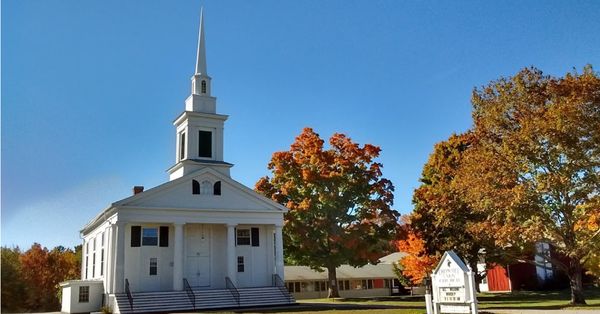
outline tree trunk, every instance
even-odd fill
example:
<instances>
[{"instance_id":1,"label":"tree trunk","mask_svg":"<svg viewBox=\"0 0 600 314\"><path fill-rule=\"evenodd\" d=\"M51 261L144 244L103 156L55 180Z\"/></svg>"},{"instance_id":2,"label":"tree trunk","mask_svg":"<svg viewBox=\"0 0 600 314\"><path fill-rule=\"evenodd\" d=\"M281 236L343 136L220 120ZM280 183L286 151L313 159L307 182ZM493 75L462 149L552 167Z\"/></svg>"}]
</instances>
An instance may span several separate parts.
<instances>
[{"instance_id":1,"label":"tree trunk","mask_svg":"<svg viewBox=\"0 0 600 314\"><path fill-rule=\"evenodd\" d=\"M574 259L570 262L568 274L570 282L571 296L571 305L582 305L586 304L583 292L582 275L582 266L578 259Z\"/></svg>"},{"instance_id":2,"label":"tree trunk","mask_svg":"<svg viewBox=\"0 0 600 314\"><path fill-rule=\"evenodd\" d=\"M336 272L336 267L332 266L327 266L328 274L329 285L328 294L328 298L340 298L339 293L337 277Z\"/></svg>"}]
</instances>

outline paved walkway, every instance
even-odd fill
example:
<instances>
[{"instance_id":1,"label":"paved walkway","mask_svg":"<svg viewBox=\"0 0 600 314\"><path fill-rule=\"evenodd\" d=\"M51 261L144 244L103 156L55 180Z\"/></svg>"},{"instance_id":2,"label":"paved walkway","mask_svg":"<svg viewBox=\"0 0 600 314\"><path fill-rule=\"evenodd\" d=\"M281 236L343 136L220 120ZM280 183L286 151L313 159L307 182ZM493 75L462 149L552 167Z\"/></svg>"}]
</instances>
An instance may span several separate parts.
<instances>
[{"instance_id":1,"label":"paved walkway","mask_svg":"<svg viewBox=\"0 0 600 314\"><path fill-rule=\"evenodd\" d=\"M588 310L584 309L578 310L565 309L551 310L536 310L514 309L483 309L479 311L483 311L496 314L600 314L600 310Z\"/></svg>"}]
</instances>

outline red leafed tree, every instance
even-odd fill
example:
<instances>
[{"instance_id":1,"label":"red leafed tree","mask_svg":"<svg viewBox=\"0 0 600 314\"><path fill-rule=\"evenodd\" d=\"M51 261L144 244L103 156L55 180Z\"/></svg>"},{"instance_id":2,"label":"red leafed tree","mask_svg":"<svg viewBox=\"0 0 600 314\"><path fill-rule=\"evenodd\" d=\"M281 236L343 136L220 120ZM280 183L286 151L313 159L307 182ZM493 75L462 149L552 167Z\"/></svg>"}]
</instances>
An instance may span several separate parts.
<instances>
[{"instance_id":1,"label":"red leafed tree","mask_svg":"<svg viewBox=\"0 0 600 314\"><path fill-rule=\"evenodd\" d=\"M369 144L360 146L343 134L335 134L329 139L330 148L325 150L323 140L311 128L305 128L292 145L289 151L275 152L267 168L272 171L272 177L263 177L256 184L257 191L288 207L290 211L285 215L284 242L287 263L309 266L317 270L327 269L330 286L329 297L339 297L336 274L336 267L345 264L361 266L369 262L376 262L395 235L399 213L391 208L393 201L393 186L390 181L382 177L381 164L375 161L380 152L380 148Z\"/></svg>"}]
</instances>

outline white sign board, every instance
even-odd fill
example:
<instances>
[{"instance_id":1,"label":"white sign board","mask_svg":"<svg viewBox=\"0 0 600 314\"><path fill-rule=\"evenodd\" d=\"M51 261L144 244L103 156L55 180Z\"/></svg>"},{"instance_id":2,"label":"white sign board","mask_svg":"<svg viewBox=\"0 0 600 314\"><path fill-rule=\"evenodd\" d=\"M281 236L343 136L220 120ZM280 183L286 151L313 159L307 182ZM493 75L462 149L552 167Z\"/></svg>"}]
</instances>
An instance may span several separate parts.
<instances>
[{"instance_id":1,"label":"white sign board","mask_svg":"<svg viewBox=\"0 0 600 314\"><path fill-rule=\"evenodd\" d=\"M431 276L432 281L433 303L433 312L436 314L449 313L477 313L477 304L474 277L474 274L458 256L452 251L446 251L440 262Z\"/></svg>"},{"instance_id":2,"label":"white sign board","mask_svg":"<svg viewBox=\"0 0 600 314\"><path fill-rule=\"evenodd\" d=\"M440 287L439 290L440 302L449 303L465 303L466 299L465 300L466 293L464 287Z\"/></svg>"},{"instance_id":3,"label":"white sign board","mask_svg":"<svg viewBox=\"0 0 600 314\"><path fill-rule=\"evenodd\" d=\"M452 305L440 304L440 313L471 313L471 309L469 305L465 304L457 305Z\"/></svg>"}]
</instances>

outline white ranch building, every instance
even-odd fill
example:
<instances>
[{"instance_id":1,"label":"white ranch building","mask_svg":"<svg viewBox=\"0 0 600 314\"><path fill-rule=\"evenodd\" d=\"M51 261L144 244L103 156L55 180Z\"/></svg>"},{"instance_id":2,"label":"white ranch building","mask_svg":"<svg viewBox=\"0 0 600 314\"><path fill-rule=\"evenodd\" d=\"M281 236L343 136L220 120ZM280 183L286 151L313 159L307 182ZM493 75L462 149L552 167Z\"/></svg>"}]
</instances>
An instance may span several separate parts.
<instances>
[{"instance_id":1,"label":"white ranch building","mask_svg":"<svg viewBox=\"0 0 600 314\"><path fill-rule=\"evenodd\" d=\"M401 258L407 255L403 252L395 252L379 259L379 263L375 264L369 264L359 267L355 267L345 264L336 268L336 276L338 280L338 287L340 296L344 298L373 297L382 297L407 293L401 285L393 269L393 263L397 263ZM329 283L327 271L321 272L313 270L306 266L285 266L285 281L288 291L292 294L295 299L303 299L326 298L328 295ZM411 294L424 294L424 287L411 287Z\"/></svg>"},{"instance_id":2,"label":"white ranch building","mask_svg":"<svg viewBox=\"0 0 600 314\"><path fill-rule=\"evenodd\" d=\"M284 273L282 236L283 214L288 210L283 206L258 194L229 177L232 164L223 161L224 123L229 116L216 113L216 98L211 95L211 78L207 74L203 18L201 12L196 66L191 81L191 94L185 101L185 109L174 121L176 136L175 164L168 170L170 181L145 191L142 187L135 187L133 196L112 203L82 228L81 233L83 240L83 255L81 279L62 283L62 311L70 313L96 311L103 305L112 309L113 313L183 310L294 303L283 284Z\"/></svg>"}]
</instances>

